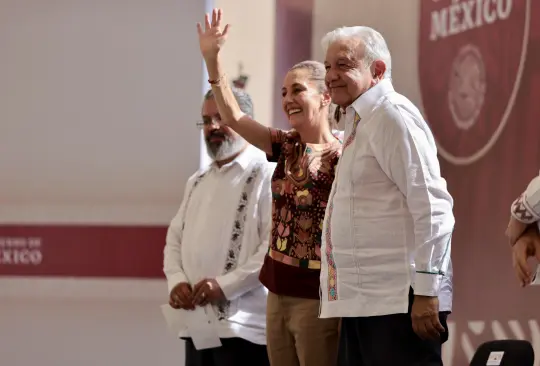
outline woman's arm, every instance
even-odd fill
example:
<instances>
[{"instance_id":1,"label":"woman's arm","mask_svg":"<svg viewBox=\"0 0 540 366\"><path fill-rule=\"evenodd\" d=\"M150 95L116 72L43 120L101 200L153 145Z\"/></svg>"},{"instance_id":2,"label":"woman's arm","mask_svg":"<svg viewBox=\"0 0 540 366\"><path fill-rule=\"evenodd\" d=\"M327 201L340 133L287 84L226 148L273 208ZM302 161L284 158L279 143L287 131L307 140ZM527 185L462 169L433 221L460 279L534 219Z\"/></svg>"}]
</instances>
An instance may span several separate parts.
<instances>
[{"instance_id":1,"label":"woman's arm","mask_svg":"<svg viewBox=\"0 0 540 366\"><path fill-rule=\"evenodd\" d=\"M214 9L212 13L212 19L210 24L210 14L205 14L205 27L203 31L201 24L197 24L199 39L200 49L205 61L212 89L222 121L234 130L250 143L270 155L272 154L271 135L268 128L252 119L251 117L242 112L231 89L223 71L219 54L221 49L225 42L228 34L229 24L222 29L221 28L222 9Z\"/></svg>"},{"instance_id":2,"label":"woman's arm","mask_svg":"<svg viewBox=\"0 0 540 366\"><path fill-rule=\"evenodd\" d=\"M219 54L215 56L205 58L207 68L210 82L212 87L212 91L220 113L222 121L239 134L250 143L262 150L269 155L272 155L271 136L267 127L254 120L248 115L242 112L232 90L225 74L222 69Z\"/></svg>"}]
</instances>

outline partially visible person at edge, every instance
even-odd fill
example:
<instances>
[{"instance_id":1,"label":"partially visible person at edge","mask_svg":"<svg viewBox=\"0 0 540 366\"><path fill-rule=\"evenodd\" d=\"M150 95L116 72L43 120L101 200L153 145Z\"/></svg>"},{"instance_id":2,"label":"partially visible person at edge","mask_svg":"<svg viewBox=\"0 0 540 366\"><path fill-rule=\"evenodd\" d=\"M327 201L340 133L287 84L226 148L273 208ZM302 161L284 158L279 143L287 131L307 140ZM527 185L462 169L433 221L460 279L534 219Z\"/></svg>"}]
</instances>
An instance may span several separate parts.
<instances>
[{"instance_id":1,"label":"partially visible person at edge","mask_svg":"<svg viewBox=\"0 0 540 366\"><path fill-rule=\"evenodd\" d=\"M168 230L164 255L164 271L168 280L169 303L173 308L191 310L199 306L204 307L216 325L222 346L217 348L197 350L187 330L182 331L179 336L186 341L185 366L260 366L269 365L266 347L265 326L267 290L263 287L258 278L267 248L271 221L270 209L271 199L271 176L274 166L266 161L265 155L225 125L221 125L222 117L218 110L214 96L210 90L204 99L200 126L203 130L208 153L213 161L210 165L196 172L187 182L182 203ZM251 98L244 91L235 89L233 94L245 114L252 115L253 111Z\"/></svg>"},{"instance_id":2,"label":"partially visible person at edge","mask_svg":"<svg viewBox=\"0 0 540 366\"><path fill-rule=\"evenodd\" d=\"M342 317L338 365L387 366L442 365L441 346L448 338L447 315L451 308L452 291L450 256L450 243L454 225L453 200L441 175L433 135L418 109L406 97L395 92L391 80L391 56L384 38L376 31L367 27L343 27L328 33L322 41L325 54L326 82L333 102L340 106L345 125L345 136L343 150L326 213L323 235L321 281L321 318Z\"/></svg>"},{"instance_id":3,"label":"partially visible person at edge","mask_svg":"<svg viewBox=\"0 0 540 366\"><path fill-rule=\"evenodd\" d=\"M535 279L536 271L531 271L528 264L528 259L534 256L539 263L540 261L540 237L539 233L540 217L540 176L537 176L531 181L526 189L511 205L511 217L506 232L508 238L512 247L512 252L514 269L522 287L529 285Z\"/></svg>"},{"instance_id":4,"label":"partially visible person at edge","mask_svg":"<svg viewBox=\"0 0 540 366\"><path fill-rule=\"evenodd\" d=\"M318 319L319 305L320 248L323 218L341 149L341 142L333 135L329 117L330 97L324 84L324 65L314 61L305 61L291 68L285 78L282 90L282 104L292 129L287 131L267 127L257 122L240 110L228 85L220 59L220 51L224 45L229 27L221 28L222 10L214 10L211 17L207 14L205 27L198 26L200 47L206 63L211 84L223 119L233 129L251 143L266 153L269 160L278 162L272 180L272 232L270 246L261 271L260 280L269 290L267 306L267 346L271 364L275 366L331 366L336 365L339 319Z\"/></svg>"}]
</instances>

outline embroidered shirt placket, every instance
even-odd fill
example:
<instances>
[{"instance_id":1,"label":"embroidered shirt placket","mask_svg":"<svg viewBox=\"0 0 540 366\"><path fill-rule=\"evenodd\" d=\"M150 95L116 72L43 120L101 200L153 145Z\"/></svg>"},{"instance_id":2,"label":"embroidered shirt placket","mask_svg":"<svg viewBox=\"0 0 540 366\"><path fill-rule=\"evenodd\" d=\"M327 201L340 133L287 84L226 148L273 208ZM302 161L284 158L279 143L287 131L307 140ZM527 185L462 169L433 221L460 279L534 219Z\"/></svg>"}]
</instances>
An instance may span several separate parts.
<instances>
[{"instance_id":1,"label":"embroidered shirt placket","mask_svg":"<svg viewBox=\"0 0 540 366\"><path fill-rule=\"evenodd\" d=\"M241 250L245 224L247 216L246 211L248 207L250 197L251 197L256 179L264 166L262 163L256 163L245 182L236 211L236 216L233 225L231 236L230 244L223 274L226 274L236 269L238 262L238 256ZM226 300L221 302L215 306L218 316L218 320L223 320L228 318L230 305L230 301Z\"/></svg>"},{"instance_id":2,"label":"embroidered shirt placket","mask_svg":"<svg viewBox=\"0 0 540 366\"><path fill-rule=\"evenodd\" d=\"M333 201L337 188L338 182L336 181L335 187L329 200L328 214L326 219L327 221L326 230L324 234L326 239L326 245L325 252L327 259L328 274L327 277L327 294L329 302L338 300L337 281L337 267L333 257L333 253L332 252L333 248L331 236L331 221L333 209ZM343 145L342 154L342 158L347 147L353 143L355 139L357 126L360 121L360 117L356 112L351 132L351 133ZM337 178L342 165L340 160L335 173L335 177ZM322 300L322 282L320 285L320 294ZM320 308L319 310L319 316L320 314Z\"/></svg>"},{"instance_id":3,"label":"embroidered shirt placket","mask_svg":"<svg viewBox=\"0 0 540 366\"><path fill-rule=\"evenodd\" d=\"M350 238L352 242L353 261L354 261L357 274L357 283L358 287L361 287L361 282L360 265L358 260L357 251L357 243L355 239L354 230L354 225L350 224ZM356 145L355 140L358 125L361 119L358 113L355 111L354 119L353 124L353 130L351 134L352 140L351 138L350 144L354 146L352 146L352 154L354 158L357 146ZM350 201L350 213L351 217L354 217L354 209L355 205L354 196ZM354 191L354 181L352 176L349 183L350 185L349 190L350 188L351 195Z\"/></svg>"}]
</instances>

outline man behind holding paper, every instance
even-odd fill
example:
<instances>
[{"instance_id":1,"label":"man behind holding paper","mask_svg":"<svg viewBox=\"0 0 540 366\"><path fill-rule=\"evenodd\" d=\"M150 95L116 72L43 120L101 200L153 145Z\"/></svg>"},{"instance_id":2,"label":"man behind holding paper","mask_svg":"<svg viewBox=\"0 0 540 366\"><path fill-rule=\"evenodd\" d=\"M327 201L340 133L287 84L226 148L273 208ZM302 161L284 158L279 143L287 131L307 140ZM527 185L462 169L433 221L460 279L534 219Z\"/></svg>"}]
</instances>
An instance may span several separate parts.
<instances>
[{"instance_id":1,"label":"man behind holding paper","mask_svg":"<svg viewBox=\"0 0 540 366\"><path fill-rule=\"evenodd\" d=\"M164 271L167 277L170 296L169 304L187 317L187 327L180 333L180 337L186 340L186 366L264 366L269 364L266 348L265 326L266 322L266 290L259 281L258 277L268 246L271 217L271 198L270 179L274 168L266 160L265 155L223 124L212 93L208 92L205 97L200 125L203 129L208 153L213 160L211 165L195 173L187 182L181 207L171 223L168 231L164 253ZM232 89L243 112L249 115L253 115L251 97L241 90ZM212 334L200 334L205 332L213 333L215 340L217 335L223 346L215 348L209 348L200 342L201 337L211 339Z\"/></svg>"},{"instance_id":2,"label":"man behind holding paper","mask_svg":"<svg viewBox=\"0 0 540 366\"><path fill-rule=\"evenodd\" d=\"M540 281L530 269L527 262L530 257L535 257L540 263L540 237L539 233L540 211L540 174L530 182L524 193L519 196L511 205L511 216L506 233L512 246L514 269L522 287L524 287L532 283L536 284Z\"/></svg>"}]
</instances>

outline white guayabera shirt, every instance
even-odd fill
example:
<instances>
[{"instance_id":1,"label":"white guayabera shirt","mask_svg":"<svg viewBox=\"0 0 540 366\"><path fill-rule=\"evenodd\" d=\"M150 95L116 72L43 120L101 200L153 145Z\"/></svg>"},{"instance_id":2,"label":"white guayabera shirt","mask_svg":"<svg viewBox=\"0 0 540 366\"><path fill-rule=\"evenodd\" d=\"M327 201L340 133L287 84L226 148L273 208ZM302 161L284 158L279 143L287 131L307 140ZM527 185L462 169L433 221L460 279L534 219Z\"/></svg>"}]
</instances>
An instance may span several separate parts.
<instances>
[{"instance_id":1,"label":"white guayabera shirt","mask_svg":"<svg viewBox=\"0 0 540 366\"><path fill-rule=\"evenodd\" d=\"M188 282L193 286L204 278L215 278L226 296L226 301L213 306L207 306L217 323L220 338L240 337L257 344L266 344L266 301L267 291L259 281L259 274L268 246L271 224L271 191L270 186L274 165L267 162L264 153L250 145L246 150L230 163L220 167L214 164L194 174L187 182L181 207L169 226L164 253L164 271L167 277L169 292L179 283ZM178 336L189 337L188 332L184 331Z\"/></svg>"},{"instance_id":2,"label":"white guayabera shirt","mask_svg":"<svg viewBox=\"0 0 540 366\"><path fill-rule=\"evenodd\" d=\"M451 311L452 294L450 256L451 252L450 242L454 226L453 200L447 190L446 181L441 177L435 142L430 130L417 108L405 97L395 92L390 80L383 80L358 98L345 112L345 141L325 217L322 245L321 282L321 317L356 317L408 313L408 293L412 286L416 295L439 296L441 311Z\"/></svg>"},{"instance_id":3,"label":"white guayabera shirt","mask_svg":"<svg viewBox=\"0 0 540 366\"><path fill-rule=\"evenodd\" d=\"M523 194L514 201L511 207L511 215L517 220L526 224L531 224L535 222L539 222L539 228L540 226L540 175L532 180Z\"/></svg>"}]
</instances>

